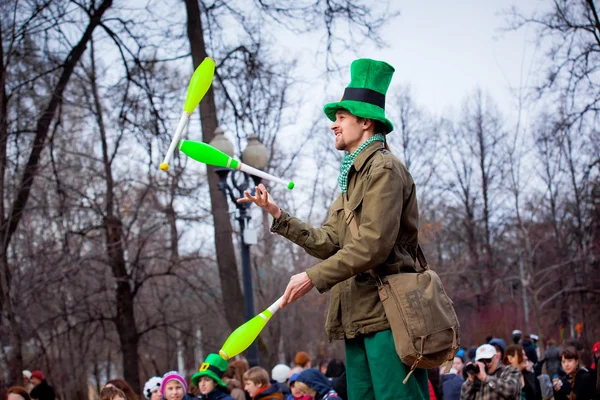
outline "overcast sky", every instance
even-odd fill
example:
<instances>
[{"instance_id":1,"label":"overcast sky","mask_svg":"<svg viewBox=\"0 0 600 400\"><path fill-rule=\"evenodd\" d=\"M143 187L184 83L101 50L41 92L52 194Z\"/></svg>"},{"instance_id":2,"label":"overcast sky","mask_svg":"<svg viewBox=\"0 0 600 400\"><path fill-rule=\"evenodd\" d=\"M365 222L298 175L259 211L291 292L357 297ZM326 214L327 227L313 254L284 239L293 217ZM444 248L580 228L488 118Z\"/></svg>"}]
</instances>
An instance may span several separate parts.
<instances>
[{"instance_id":1,"label":"overcast sky","mask_svg":"<svg viewBox=\"0 0 600 400\"><path fill-rule=\"evenodd\" d=\"M444 113L460 105L463 99L477 87L489 92L497 102L504 113L515 115L515 100L509 89L532 83L530 77L536 74L533 59L542 55L534 49L534 32L530 29L523 29L517 32L504 32L500 29L507 26L506 17L501 15L502 10L508 10L516 1L509 0L482 1L478 0L436 1L422 1L396 0L400 15L382 31L382 37L390 46L380 49L366 47L358 50L356 55L349 52L339 60L348 64L355 58L364 57L383 60L394 66L396 70L389 93L393 92L393 85L402 84L411 86L417 102L435 114ZM333 81L328 88L318 83L319 69L311 68L318 44L314 42L291 40L290 52L301 59L301 70L311 82L315 82L313 98L316 102L320 95L324 102L335 101L340 98L349 80L349 68L341 82ZM517 7L527 15L535 9L548 6L548 0L520 0Z\"/></svg>"}]
</instances>

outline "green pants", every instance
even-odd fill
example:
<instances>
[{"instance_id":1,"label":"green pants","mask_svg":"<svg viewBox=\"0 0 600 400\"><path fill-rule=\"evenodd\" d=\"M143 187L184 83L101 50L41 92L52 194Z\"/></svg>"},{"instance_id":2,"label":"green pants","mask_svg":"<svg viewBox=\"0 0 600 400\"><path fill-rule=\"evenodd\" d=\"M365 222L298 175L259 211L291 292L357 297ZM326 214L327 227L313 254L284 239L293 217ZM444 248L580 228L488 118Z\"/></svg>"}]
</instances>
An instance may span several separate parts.
<instances>
[{"instance_id":1,"label":"green pants","mask_svg":"<svg viewBox=\"0 0 600 400\"><path fill-rule=\"evenodd\" d=\"M406 384L401 383L409 372L410 368L402 363L396 352L391 330L385 330L354 339L345 339L345 346L348 399L343 400L398 400L402 399L421 400L429 400L429 392L427 371L423 369L415 369Z\"/></svg>"}]
</instances>

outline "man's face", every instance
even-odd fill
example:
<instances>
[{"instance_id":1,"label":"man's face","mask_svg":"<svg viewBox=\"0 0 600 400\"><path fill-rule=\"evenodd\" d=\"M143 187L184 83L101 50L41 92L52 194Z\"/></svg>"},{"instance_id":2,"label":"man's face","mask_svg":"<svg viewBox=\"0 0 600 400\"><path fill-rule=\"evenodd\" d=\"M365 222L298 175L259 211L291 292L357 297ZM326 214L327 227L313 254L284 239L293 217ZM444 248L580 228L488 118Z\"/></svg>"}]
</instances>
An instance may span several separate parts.
<instances>
[{"instance_id":1,"label":"man's face","mask_svg":"<svg viewBox=\"0 0 600 400\"><path fill-rule=\"evenodd\" d=\"M368 119L361 122L358 121L357 117L345 110L341 109L336 112L336 119L331 128L335 135L335 145L336 149L351 153L357 149L367 138L365 127L371 122Z\"/></svg>"},{"instance_id":2,"label":"man's face","mask_svg":"<svg viewBox=\"0 0 600 400\"><path fill-rule=\"evenodd\" d=\"M248 392L248 394L252 397L254 397L257 391L262 388L262 384L257 384L250 380L246 380L244 383L244 390Z\"/></svg>"},{"instance_id":3,"label":"man's face","mask_svg":"<svg viewBox=\"0 0 600 400\"><path fill-rule=\"evenodd\" d=\"M34 386L38 386L42 381L36 377L32 377L31 379L31 383L32 382Z\"/></svg>"}]
</instances>

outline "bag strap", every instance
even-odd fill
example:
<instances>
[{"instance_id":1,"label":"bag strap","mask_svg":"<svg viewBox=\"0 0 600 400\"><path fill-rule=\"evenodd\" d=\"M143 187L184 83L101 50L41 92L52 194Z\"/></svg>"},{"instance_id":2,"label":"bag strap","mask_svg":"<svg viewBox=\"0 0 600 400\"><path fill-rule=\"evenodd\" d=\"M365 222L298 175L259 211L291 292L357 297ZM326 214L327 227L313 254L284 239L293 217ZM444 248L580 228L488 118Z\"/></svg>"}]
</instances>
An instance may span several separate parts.
<instances>
[{"instance_id":1,"label":"bag strap","mask_svg":"<svg viewBox=\"0 0 600 400\"><path fill-rule=\"evenodd\" d=\"M342 192L344 215L344 219L350 230L353 238L358 238L358 225L354 216L354 212L348 208L347 203L346 194ZM417 251L416 258L420 266L424 271L429 269L428 263L420 245L421 244L417 244Z\"/></svg>"}]
</instances>

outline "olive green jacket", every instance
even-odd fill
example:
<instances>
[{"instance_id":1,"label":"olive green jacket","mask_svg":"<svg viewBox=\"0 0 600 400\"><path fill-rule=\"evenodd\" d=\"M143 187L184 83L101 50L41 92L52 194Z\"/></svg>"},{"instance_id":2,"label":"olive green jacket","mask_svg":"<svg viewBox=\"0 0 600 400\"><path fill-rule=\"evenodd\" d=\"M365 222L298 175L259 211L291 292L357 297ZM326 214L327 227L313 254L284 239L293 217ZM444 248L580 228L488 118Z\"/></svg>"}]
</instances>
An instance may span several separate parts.
<instances>
[{"instance_id":1,"label":"olive green jacket","mask_svg":"<svg viewBox=\"0 0 600 400\"><path fill-rule=\"evenodd\" d=\"M356 157L349 172L347 195L341 194L330 207L328 221L319 228L314 228L282 210L280 218L273 221L271 231L280 234L303 248L308 254L324 260L307 270L308 277L321 293L331 289L331 296L325 332L330 340L349 338L389 329L383 306L380 301L375 280L369 272L372 268L380 275L388 275L404 270L414 270L418 235L418 210L415 184L409 172L396 156L384 148L383 142L373 142ZM354 238L345 219L355 217L358 227L358 236ZM344 213L344 196L347 196L347 209L351 213Z\"/></svg>"}]
</instances>

